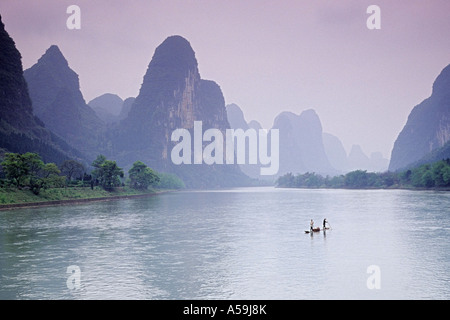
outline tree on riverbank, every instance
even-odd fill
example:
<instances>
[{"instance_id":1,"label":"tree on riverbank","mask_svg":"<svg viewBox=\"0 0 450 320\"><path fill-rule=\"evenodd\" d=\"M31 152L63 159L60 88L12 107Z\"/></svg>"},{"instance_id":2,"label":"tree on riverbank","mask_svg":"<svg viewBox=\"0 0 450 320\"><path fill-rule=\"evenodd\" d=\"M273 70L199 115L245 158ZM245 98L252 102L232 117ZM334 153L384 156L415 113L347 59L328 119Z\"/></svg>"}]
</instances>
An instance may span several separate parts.
<instances>
[{"instance_id":1,"label":"tree on riverbank","mask_svg":"<svg viewBox=\"0 0 450 320\"><path fill-rule=\"evenodd\" d=\"M100 155L93 161L92 165L94 168L88 175L83 165L75 160L67 160L63 162L60 168L54 163L44 163L39 155L35 153L27 153L23 154L11 153L6 153L0 161L0 189L14 189L27 191L31 191L36 195L40 195L41 189L64 188L76 186L81 187L86 186L85 182L91 182L91 188L93 191L95 185L99 185L105 190L109 192L114 191L116 187L125 186L123 182L124 174L123 169L119 167L115 161L109 160L104 156ZM175 175L166 173L159 173L153 170L140 161L136 161L133 166L129 171L129 178L126 183L136 191L145 191L151 186L157 189L180 189L185 188L184 182ZM73 184L72 178L80 179L84 181Z\"/></svg>"},{"instance_id":2,"label":"tree on riverbank","mask_svg":"<svg viewBox=\"0 0 450 320\"><path fill-rule=\"evenodd\" d=\"M44 164L39 155L35 153L27 153L23 154L11 153L6 153L3 161L1 164L8 182L20 189L27 187L29 188L37 195L39 194L41 189L64 185L64 177L60 177L60 171L55 163L50 163Z\"/></svg>"},{"instance_id":3,"label":"tree on riverbank","mask_svg":"<svg viewBox=\"0 0 450 320\"><path fill-rule=\"evenodd\" d=\"M118 166L116 162L111 160L107 160L105 156L99 155L95 161L91 164L95 168L91 174L105 190L114 190L114 188L120 186L122 181L119 179L124 177L124 173L123 169Z\"/></svg>"},{"instance_id":4,"label":"tree on riverbank","mask_svg":"<svg viewBox=\"0 0 450 320\"><path fill-rule=\"evenodd\" d=\"M1 164L5 173L6 177L10 183L15 185L19 189L20 189L28 185L30 181L39 169L43 167L44 165L39 155L34 153L16 154L18 153L5 153L4 160Z\"/></svg>"},{"instance_id":5,"label":"tree on riverbank","mask_svg":"<svg viewBox=\"0 0 450 320\"><path fill-rule=\"evenodd\" d=\"M61 164L60 169L62 174L66 176L68 181L70 181L73 179L77 179L82 178L86 171L84 167L80 162L73 160L66 160Z\"/></svg>"},{"instance_id":6,"label":"tree on riverbank","mask_svg":"<svg viewBox=\"0 0 450 320\"><path fill-rule=\"evenodd\" d=\"M331 177L323 177L314 173L309 173L293 175L289 173L279 177L277 181L277 186L291 188L338 188L361 189L394 188L450 188L450 159L446 159L432 164L427 164L416 168L401 172L392 172L376 173L359 170L353 171L341 176Z\"/></svg>"},{"instance_id":7,"label":"tree on riverbank","mask_svg":"<svg viewBox=\"0 0 450 320\"><path fill-rule=\"evenodd\" d=\"M150 168L141 161L136 161L128 172L130 181L130 187L139 190L146 190L150 186L156 184L161 180L157 173Z\"/></svg>"},{"instance_id":8,"label":"tree on riverbank","mask_svg":"<svg viewBox=\"0 0 450 320\"><path fill-rule=\"evenodd\" d=\"M186 188L185 184L177 175L168 173L158 173L160 180L156 185L157 188L166 189L172 189L177 190Z\"/></svg>"}]
</instances>

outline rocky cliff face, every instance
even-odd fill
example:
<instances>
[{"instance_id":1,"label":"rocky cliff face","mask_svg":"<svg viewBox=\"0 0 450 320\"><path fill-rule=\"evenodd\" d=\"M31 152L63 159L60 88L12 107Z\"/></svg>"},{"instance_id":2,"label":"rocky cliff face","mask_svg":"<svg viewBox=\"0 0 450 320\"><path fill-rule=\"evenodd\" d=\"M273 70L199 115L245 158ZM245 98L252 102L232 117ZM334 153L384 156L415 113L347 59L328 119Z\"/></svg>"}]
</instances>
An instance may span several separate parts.
<instances>
[{"instance_id":1,"label":"rocky cliff face","mask_svg":"<svg viewBox=\"0 0 450 320\"><path fill-rule=\"evenodd\" d=\"M404 168L411 164L416 162L435 150L444 146L450 139L450 64L440 74L435 81L433 85L432 95L414 108L409 116L405 126L399 135L395 143L393 148L389 170L394 171Z\"/></svg>"},{"instance_id":2,"label":"rocky cliff face","mask_svg":"<svg viewBox=\"0 0 450 320\"><path fill-rule=\"evenodd\" d=\"M33 109L26 82L23 75L23 70L20 53L16 48L13 40L6 31L0 16L0 126L0 148L4 151L23 153L26 152L36 152L40 154L44 161L60 163L64 160L72 157L76 158L80 155L77 151L70 147L61 139L45 128L43 123L33 115Z\"/></svg>"},{"instance_id":3,"label":"rocky cliff face","mask_svg":"<svg viewBox=\"0 0 450 320\"><path fill-rule=\"evenodd\" d=\"M195 95L199 90L200 78L194 53L188 42L180 37L169 37L157 48L146 73L140 91L120 129L122 133L117 140L117 149L127 150L127 153L138 151L142 157L150 160L154 166L162 167L161 159L167 159L171 132L177 128L192 128L194 120L194 104L199 104ZM125 154L124 161L130 156Z\"/></svg>"},{"instance_id":4,"label":"rocky cliff face","mask_svg":"<svg viewBox=\"0 0 450 320\"><path fill-rule=\"evenodd\" d=\"M79 80L78 76L69 66L67 61L57 46L51 46L35 65L25 71L24 75L28 85L31 99L33 103L34 112L45 124L50 130L57 134L69 143L69 144L93 158L96 156L99 136L103 126L103 122L98 118L96 114L86 103L80 90Z\"/></svg>"},{"instance_id":5,"label":"rocky cliff face","mask_svg":"<svg viewBox=\"0 0 450 320\"><path fill-rule=\"evenodd\" d=\"M145 76L138 96L134 102L126 118L117 129L113 139L114 144L112 152L116 154L120 163L126 167L131 165L136 160L141 160L157 170L176 173L184 179L188 186L221 186L234 183L243 176L238 167L234 165L173 165L170 156L171 150L176 143L171 141L171 135L174 130L183 128L189 130L193 136L194 121L202 121L203 129L217 128L224 133L229 126L226 113L224 98L220 88L215 82L201 79L195 54L189 42L180 36L173 36L168 38L156 49Z\"/></svg>"},{"instance_id":6,"label":"rocky cliff face","mask_svg":"<svg viewBox=\"0 0 450 320\"><path fill-rule=\"evenodd\" d=\"M32 113L32 105L29 97L26 83L24 78L20 53L16 48L13 40L6 31L0 16L0 42L1 46L0 55L0 66L1 70L0 77L0 83L1 87L0 94L0 101L1 105L0 112L0 118L15 128L21 129L25 129L36 126Z\"/></svg>"}]
</instances>

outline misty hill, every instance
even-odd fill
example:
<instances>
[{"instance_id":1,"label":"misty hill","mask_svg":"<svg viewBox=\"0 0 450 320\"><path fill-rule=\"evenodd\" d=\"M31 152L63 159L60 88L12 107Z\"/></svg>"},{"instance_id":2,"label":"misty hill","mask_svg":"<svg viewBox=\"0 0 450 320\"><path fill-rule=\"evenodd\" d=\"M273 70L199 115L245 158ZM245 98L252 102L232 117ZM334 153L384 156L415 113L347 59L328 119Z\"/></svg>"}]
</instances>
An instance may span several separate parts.
<instances>
[{"instance_id":1,"label":"misty hill","mask_svg":"<svg viewBox=\"0 0 450 320\"><path fill-rule=\"evenodd\" d=\"M323 132L323 143L325 152L329 161L333 168L334 168L341 173L349 172L349 163L346 151L340 139L334 135Z\"/></svg>"},{"instance_id":2,"label":"misty hill","mask_svg":"<svg viewBox=\"0 0 450 320\"><path fill-rule=\"evenodd\" d=\"M352 147L348 156L348 163L349 161L348 167L350 171L359 170L367 170L370 164L370 160L368 156L364 153L360 145L352 145Z\"/></svg>"},{"instance_id":3,"label":"misty hill","mask_svg":"<svg viewBox=\"0 0 450 320\"><path fill-rule=\"evenodd\" d=\"M242 109L237 105L235 104L230 104L226 106L226 108L228 121L232 129L241 129L246 130L250 127L245 119Z\"/></svg>"},{"instance_id":4,"label":"misty hill","mask_svg":"<svg viewBox=\"0 0 450 320\"><path fill-rule=\"evenodd\" d=\"M332 166L338 170L342 174L357 170L365 170L371 172L384 172L388 170L389 160L383 157L382 153L378 152L374 152L367 156L362 149L360 145L353 145L349 154L347 155L342 143L338 138L328 133L324 133L323 136L325 151Z\"/></svg>"},{"instance_id":5,"label":"misty hill","mask_svg":"<svg viewBox=\"0 0 450 320\"><path fill-rule=\"evenodd\" d=\"M201 79L195 54L189 42L180 36L171 36L157 47L146 72L139 94L132 105L127 117L110 134L112 138L112 145L109 151L114 155L121 165L127 167L137 160L141 160L158 171L173 172L182 178L188 187L215 187L236 185L247 179L239 169L237 165L174 165L171 160L171 150L177 144L171 141L171 135L174 130L182 128L188 129L193 137L194 121L202 121L203 129L216 128L224 132L229 127L223 94L219 86L215 82Z\"/></svg>"},{"instance_id":6,"label":"misty hill","mask_svg":"<svg viewBox=\"0 0 450 320\"><path fill-rule=\"evenodd\" d=\"M431 96L415 107L409 115L407 123L399 135L393 147L389 170L394 171L405 168L414 163L419 161L428 154L444 146L450 139L450 64L440 72L433 85Z\"/></svg>"},{"instance_id":7,"label":"misty hill","mask_svg":"<svg viewBox=\"0 0 450 320\"><path fill-rule=\"evenodd\" d=\"M388 159L384 158L381 152L372 152L369 157L362 149L360 145L352 145L351 151L348 155L347 159L346 170L344 170L344 173L357 170L365 170L371 172L383 172L387 171L389 163Z\"/></svg>"},{"instance_id":8,"label":"misty hill","mask_svg":"<svg viewBox=\"0 0 450 320\"><path fill-rule=\"evenodd\" d=\"M96 114L103 122L108 124L116 122L120 120L120 116L124 102L119 96L111 93L106 93L88 102L88 105L94 110Z\"/></svg>"},{"instance_id":9,"label":"misty hill","mask_svg":"<svg viewBox=\"0 0 450 320\"><path fill-rule=\"evenodd\" d=\"M368 171L373 172L385 172L388 170L389 164L389 159L384 158L381 152L372 152L370 155L370 161L368 169Z\"/></svg>"},{"instance_id":10,"label":"misty hill","mask_svg":"<svg viewBox=\"0 0 450 320\"><path fill-rule=\"evenodd\" d=\"M28 85L30 96L33 103L34 113L45 123L46 127L61 137L71 145L92 158L96 156L101 131L104 126L103 122L99 119L94 111L86 104L81 92L80 88L78 75L70 68L67 61L57 46L52 45L38 61L35 65L25 71L24 75Z\"/></svg>"},{"instance_id":11,"label":"misty hill","mask_svg":"<svg viewBox=\"0 0 450 320\"><path fill-rule=\"evenodd\" d=\"M258 121L254 120L247 122L244 116L242 109L237 105L233 103L226 106L228 120L230 125L232 129L237 129L239 128L245 130L251 128L255 130L259 130L263 128L262 127L261 125Z\"/></svg>"},{"instance_id":12,"label":"misty hill","mask_svg":"<svg viewBox=\"0 0 450 320\"><path fill-rule=\"evenodd\" d=\"M40 154L45 162L53 162L60 163L66 159L72 158L76 158L80 155L76 150L70 147L61 139L45 128L44 124L38 118L34 116L32 104L25 79L23 75L23 70L20 52L17 49L13 40L6 31L0 15L0 125L0 147L2 152L15 152L20 153L31 152L35 152Z\"/></svg>"},{"instance_id":13,"label":"misty hill","mask_svg":"<svg viewBox=\"0 0 450 320\"><path fill-rule=\"evenodd\" d=\"M121 111L118 117L119 117L119 120L123 120L123 119L127 118L133 104L134 104L135 98L133 97L131 97L124 100L123 103Z\"/></svg>"},{"instance_id":14,"label":"misty hill","mask_svg":"<svg viewBox=\"0 0 450 320\"><path fill-rule=\"evenodd\" d=\"M331 134L323 132L320 120L314 110L308 110L299 115L294 114L290 112L282 112L275 120L273 129L280 129L280 175L290 172L295 173L300 173L313 172L331 176L339 174L344 174L354 170L365 170L373 172L383 172L387 170L389 163L388 159L383 158L382 154L378 152L372 153L369 157L364 153L359 145L354 145L348 156L343 145L339 138ZM258 130L262 127L258 122L254 121L247 123L241 108L235 104L231 104L226 107L229 121L231 128L235 129L239 128L245 130L252 128ZM259 165L241 165L240 167L243 172L253 178L259 178Z\"/></svg>"},{"instance_id":15,"label":"misty hill","mask_svg":"<svg viewBox=\"0 0 450 320\"><path fill-rule=\"evenodd\" d=\"M336 169L332 167L326 155L323 140L322 126L319 118L315 111L311 109L303 112L299 115L289 112L282 112L275 118L274 122L273 129L279 129L280 135L280 165L279 176L290 172L295 174L300 173L313 172L326 175L332 175L337 173Z\"/></svg>"},{"instance_id":16,"label":"misty hill","mask_svg":"<svg viewBox=\"0 0 450 320\"><path fill-rule=\"evenodd\" d=\"M241 129L245 131L251 128L257 130L262 129L261 125L257 121L253 120L248 123L245 118L242 109L238 105L234 104L230 104L226 106L226 108L228 121L232 129ZM252 178L272 179L272 176L261 176L260 173L261 164L241 164L239 166L243 173L247 175ZM247 143L246 148L246 154L249 154L249 148ZM259 152L258 148L256 152Z\"/></svg>"},{"instance_id":17,"label":"misty hill","mask_svg":"<svg viewBox=\"0 0 450 320\"><path fill-rule=\"evenodd\" d=\"M314 110L308 110L299 115L289 112L283 112L275 118L273 129L280 129L280 169L278 174L282 175L289 172L295 173L318 172L332 175L340 173L347 172L348 166L348 162L347 155L342 144L338 138L329 134L322 133L322 126L319 118ZM250 128L257 130L261 129L261 125L256 121L252 120L248 124L241 109L237 104L229 104L227 108L228 119L231 127L234 129L241 129L246 130ZM256 178L264 178L259 175L259 165L240 165L242 171L251 177ZM331 164L331 158L336 166Z\"/></svg>"},{"instance_id":18,"label":"misty hill","mask_svg":"<svg viewBox=\"0 0 450 320\"><path fill-rule=\"evenodd\" d=\"M88 104L95 112L100 119L108 125L119 122L127 117L133 103L134 103L135 99L134 97L126 98L128 99L122 100L118 95L107 93L102 95L91 100Z\"/></svg>"},{"instance_id":19,"label":"misty hill","mask_svg":"<svg viewBox=\"0 0 450 320\"><path fill-rule=\"evenodd\" d=\"M261 124L259 122L255 120L251 120L248 124L249 128L251 128L257 130L263 129Z\"/></svg>"}]
</instances>

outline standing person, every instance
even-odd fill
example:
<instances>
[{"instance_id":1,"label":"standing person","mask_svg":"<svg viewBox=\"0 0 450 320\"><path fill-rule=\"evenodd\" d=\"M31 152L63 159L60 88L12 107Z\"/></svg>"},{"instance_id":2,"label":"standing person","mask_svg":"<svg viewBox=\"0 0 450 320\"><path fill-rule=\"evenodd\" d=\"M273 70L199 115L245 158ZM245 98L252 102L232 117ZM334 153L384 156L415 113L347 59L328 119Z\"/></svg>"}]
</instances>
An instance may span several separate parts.
<instances>
[{"instance_id":1,"label":"standing person","mask_svg":"<svg viewBox=\"0 0 450 320\"><path fill-rule=\"evenodd\" d=\"M328 222L326 218L323 220L323 229L327 228L326 227L326 225Z\"/></svg>"},{"instance_id":2,"label":"standing person","mask_svg":"<svg viewBox=\"0 0 450 320\"><path fill-rule=\"evenodd\" d=\"M314 223L313 219L311 219L310 224L310 231L313 232L314 227Z\"/></svg>"}]
</instances>

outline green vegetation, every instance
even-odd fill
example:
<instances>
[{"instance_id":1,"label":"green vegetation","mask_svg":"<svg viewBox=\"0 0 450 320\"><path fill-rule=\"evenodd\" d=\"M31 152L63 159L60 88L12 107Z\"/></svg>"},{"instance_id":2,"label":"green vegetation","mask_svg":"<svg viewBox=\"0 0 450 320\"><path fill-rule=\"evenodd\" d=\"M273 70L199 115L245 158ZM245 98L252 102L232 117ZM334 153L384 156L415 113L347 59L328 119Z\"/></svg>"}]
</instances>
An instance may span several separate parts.
<instances>
[{"instance_id":1,"label":"green vegetation","mask_svg":"<svg viewBox=\"0 0 450 320\"><path fill-rule=\"evenodd\" d=\"M7 153L5 156L4 160L1 164L10 183L14 185L19 190L28 186L35 195L39 195L42 188L56 187L60 187L64 185L64 178L59 176L60 172L59 168L53 163L44 164L39 155L35 153L27 153L23 154Z\"/></svg>"},{"instance_id":2,"label":"green vegetation","mask_svg":"<svg viewBox=\"0 0 450 320\"><path fill-rule=\"evenodd\" d=\"M128 171L130 180L130 186L135 189L140 190L146 190L149 186L154 185L160 182L160 178L157 173L140 161L136 161L133 165L131 169Z\"/></svg>"},{"instance_id":3,"label":"green vegetation","mask_svg":"<svg viewBox=\"0 0 450 320\"><path fill-rule=\"evenodd\" d=\"M106 190L112 191L117 187L121 185L121 180L119 179L124 177L124 173L122 168L118 167L115 161L107 160L105 156L99 155L96 160L91 164L95 168L92 172L92 176L96 179L98 185L99 184Z\"/></svg>"},{"instance_id":4,"label":"green vegetation","mask_svg":"<svg viewBox=\"0 0 450 320\"><path fill-rule=\"evenodd\" d=\"M72 181L72 179L81 179L86 170L82 164L74 160L65 160L60 167L61 173L66 177L68 181Z\"/></svg>"},{"instance_id":5,"label":"green vegetation","mask_svg":"<svg viewBox=\"0 0 450 320\"><path fill-rule=\"evenodd\" d=\"M333 188L366 189L396 188L417 189L450 189L450 159L447 159L430 164L426 164L413 169L397 173L390 172L378 173L373 173L361 170L353 171L341 176L330 177L326 177L313 173L308 173L295 175L289 173L278 178L277 182L277 186L281 187L300 188Z\"/></svg>"},{"instance_id":6,"label":"green vegetation","mask_svg":"<svg viewBox=\"0 0 450 320\"><path fill-rule=\"evenodd\" d=\"M93 199L108 198L112 197L142 195L146 194L157 193L157 189L151 189L144 191L139 191L126 186L117 188L113 191L107 191L100 187L95 187L92 189L89 187L78 187L57 188L51 188L42 190L40 194L36 196L30 189L24 189L20 190L15 188L0 188L0 209L2 205L15 204L34 203L54 201L77 200Z\"/></svg>"},{"instance_id":7,"label":"green vegetation","mask_svg":"<svg viewBox=\"0 0 450 320\"><path fill-rule=\"evenodd\" d=\"M177 190L186 188L184 183L179 177L174 174L164 173L160 173L158 174L159 178L159 182L156 185L157 188L166 189L173 189Z\"/></svg>"},{"instance_id":8,"label":"green vegetation","mask_svg":"<svg viewBox=\"0 0 450 320\"><path fill-rule=\"evenodd\" d=\"M6 153L1 161L0 182L0 204L7 204L85 199L135 195L154 193L159 189L181 189L185 187L183 182L176 175L156 172L140 161L136 161L133 166L128 172L129 177L126 181L123 169L119 167L115 161L109 160L100 154L92 164L93 170L88 174L82 164L74 160L66 160L59 167L53 163L44 163L38 153L28 153L23 154L13 153Z\"/></svg>"}]
</instances>

